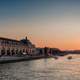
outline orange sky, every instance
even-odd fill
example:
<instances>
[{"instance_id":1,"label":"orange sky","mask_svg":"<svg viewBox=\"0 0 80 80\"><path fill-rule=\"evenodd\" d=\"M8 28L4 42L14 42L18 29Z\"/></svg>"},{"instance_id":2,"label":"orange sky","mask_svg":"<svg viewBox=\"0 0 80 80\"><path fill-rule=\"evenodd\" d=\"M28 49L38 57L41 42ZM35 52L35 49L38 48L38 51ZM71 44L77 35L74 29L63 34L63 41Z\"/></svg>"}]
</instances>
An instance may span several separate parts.
<instances>
[{"instance_id":1,"label":"orange sky","mask_svg":"<svg viewBox=\"0 0 80 80\"><path fill-rule=\"evenodd\" d=\"M21 23L17 21L17 24L16 22L13 18L13 20L8 22L8 21L3 24L0 24L0 26L2 26L0 30L0 36L5 37L16 39L18 39L18 40L25 37L25 36L29 36L27 37L38 47L46 47L44 46L54 47L62 49L80 49L80 29L79 25L80 26L79 22L78 22L75 20L74 20L70 22L65 20L62 18L61 18L62 20L57 19L59 20L58 21L51 18L48 18L52 21L47 22L47 19L45 23L44 20L38 21L37 20L36 18L34 21L26 22L28 23L24 22L21 22ZM64 24L63 22L63 19L64 20Z\"/></svg>"}]
</instances>

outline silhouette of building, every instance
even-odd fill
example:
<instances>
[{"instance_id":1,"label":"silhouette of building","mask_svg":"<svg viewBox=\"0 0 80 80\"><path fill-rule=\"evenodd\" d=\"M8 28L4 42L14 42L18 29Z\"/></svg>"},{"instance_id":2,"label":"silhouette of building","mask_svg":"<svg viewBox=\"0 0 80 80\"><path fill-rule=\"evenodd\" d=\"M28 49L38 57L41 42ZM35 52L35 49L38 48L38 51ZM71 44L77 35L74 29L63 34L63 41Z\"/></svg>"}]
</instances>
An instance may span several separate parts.
<instances>
[{"instance_id":1,"label":"silhouette of building","mask_svg":"<svg viewBox=\"0 0 80 80\"><path fill-rule=\"evenodd\" d=\"M44 54L45 56L49 56L49 54L50 48L46 47L44 47Z\"/></svg>"},{"instance_id":2,"label":"silhouette of building","mask_svg":"<svg viewBox=\"0 0 80 80\"><path fill-rule=\"evenodd\" d=\"M19 40L10 39L6 38L0 37L0 56L7 55L11 55L9 56L16 55L20 55L21 54L22 56L23 53L28 54L34 53L35 49L35 45L32 44L27 38L27 37L24 39L19 41Z\"/></svg>"}]
</instances>

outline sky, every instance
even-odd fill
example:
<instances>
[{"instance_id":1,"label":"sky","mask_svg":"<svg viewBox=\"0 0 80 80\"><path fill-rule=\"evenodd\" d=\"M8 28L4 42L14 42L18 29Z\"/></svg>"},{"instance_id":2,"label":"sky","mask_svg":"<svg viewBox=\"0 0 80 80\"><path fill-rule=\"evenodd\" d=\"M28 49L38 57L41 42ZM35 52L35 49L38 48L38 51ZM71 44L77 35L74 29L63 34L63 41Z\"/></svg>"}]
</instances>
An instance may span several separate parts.
<instances>
[{"instance_id":1,"label":"sky","mask_svg":"<svg viewBox=\"0 0 80 80\"><path fill-rule=\"evenodd\" d=\"M63 50L80 49L80 0L0 0L0 35L1 37L5 37L14 39L18 39L18 40L25 37L26 36L38 47L45 47L45 46L49 47L53 47L58 48Z\"/></svg>"}]
</instances>

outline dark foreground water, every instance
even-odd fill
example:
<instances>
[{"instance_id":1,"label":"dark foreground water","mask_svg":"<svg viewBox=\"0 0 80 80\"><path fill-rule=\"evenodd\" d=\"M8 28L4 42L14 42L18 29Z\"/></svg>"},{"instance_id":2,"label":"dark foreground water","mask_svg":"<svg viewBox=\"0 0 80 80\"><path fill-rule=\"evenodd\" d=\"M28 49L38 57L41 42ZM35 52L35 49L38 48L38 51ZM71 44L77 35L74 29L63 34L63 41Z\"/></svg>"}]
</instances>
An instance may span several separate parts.
<instances>
[{"instance_id":1,"label":"dark foreground water","mask_svg":"<svg viewBox=\"0 0 80 80\"><path fill-rule=\"evenodd\" d=\"M65 56L64 58L60 58L57 60L51 59L53 58L46 59L42 59L30 61L26 61L13 63L1 64L0 65L0 80L80 80L80 60L79 58L75 58L71 60L67 60Z\"/></svg>"}]
</instances>

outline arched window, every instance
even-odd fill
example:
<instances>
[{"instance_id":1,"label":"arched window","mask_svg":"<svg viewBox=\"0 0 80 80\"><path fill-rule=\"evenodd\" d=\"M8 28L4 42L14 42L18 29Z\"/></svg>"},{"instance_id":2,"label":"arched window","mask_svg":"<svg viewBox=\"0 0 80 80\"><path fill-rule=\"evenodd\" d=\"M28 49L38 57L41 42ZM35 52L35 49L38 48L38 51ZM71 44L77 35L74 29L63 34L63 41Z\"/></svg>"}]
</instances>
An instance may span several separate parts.
<instances>
[{"instance_id":1,"label":"arched window","mask_svg":"<svg viewBox=\"0 0 80 80\"><path fill-rule=\"evenodd\" d=\"M18 48L16 51L16 54L20 53L19 52Z\"/></svg>"},{"instance_id":2,"label":"arched window","mask_svg":"<svg viewBox=\"0 0 80 80\"><path fill-rule=\"evenodd\" d=\"M1 55L5 55L5 49L4 47L1 51Z\"/></svg>"},{"instance_id":3,"label":"arched window","mask_svg":"<svg viewBox=\"0 0 80 80\"><path fill-rule=\"evenodd\" d=\"M13 48L11 51L12 55L15 55L15 50Z\"/></svg>"},{"instance_id":4,"label":"arched window","mask_svg":"<svg viewBox=\"0 0 80 80\"><path fill-rule=\"evenodd\" d=\"M10 49L7 50L7 55L11 56L10 55Z\"/></svg>"},{"instance_id":5,"label":"arched window","mask_svg":"<svg viewBox=\"0 0 80 80\"><path fill-rule=\"evenodd\" d=\"M28 55L28 50L26 48L26 52Z\"/></svg>"},{"instance_id":6,"label":"arched window","mask_svg":"<svg viewBox=\"0 0 80 80\"><path fill-rule=\"evenodd\" d=\"M23 49L23 52L25 52L25 49Z\"/></svg>"}]
</instances>

